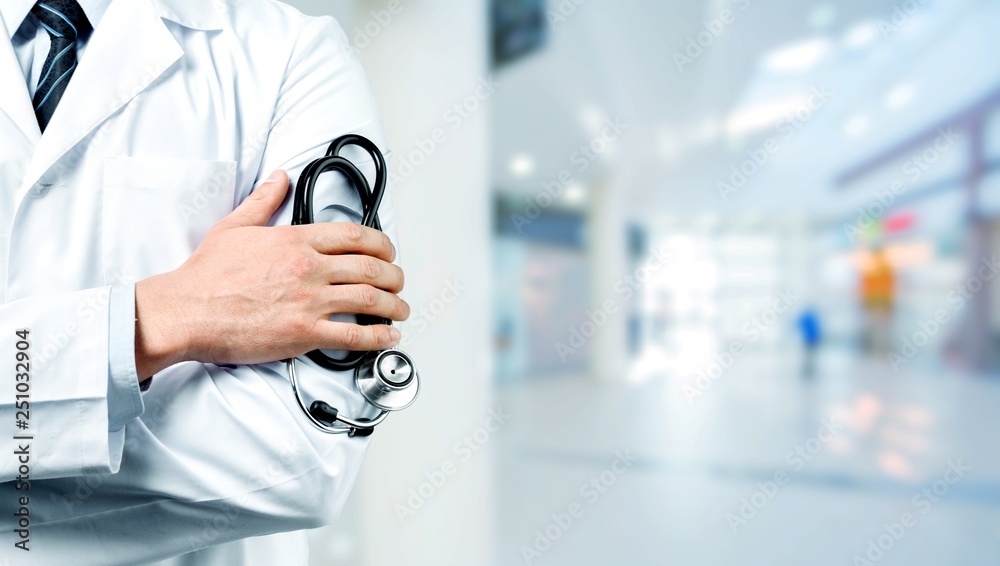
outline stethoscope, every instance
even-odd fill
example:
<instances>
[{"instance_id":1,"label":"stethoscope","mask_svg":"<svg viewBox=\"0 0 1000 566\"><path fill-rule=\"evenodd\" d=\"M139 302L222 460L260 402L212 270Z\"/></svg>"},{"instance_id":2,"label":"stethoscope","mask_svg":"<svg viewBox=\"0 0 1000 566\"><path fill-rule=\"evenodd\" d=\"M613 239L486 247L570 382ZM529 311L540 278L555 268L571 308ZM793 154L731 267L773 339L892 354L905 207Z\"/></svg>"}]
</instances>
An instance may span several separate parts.
<instances>
[{"instance_id":1,"label":"stethoscope","mask_svg":"<svg viewBox=\"0 0 1000 566\"><path fill-rule=\"evenodd\" d=\"M354 383L366 401L381 411L375 418L350 418L340 415L338 410L322 400L315 400L307 409L298 381L295 359L286 360L289 378L299 406L315 427L327 433L346 433L350 436L368 436L387 417L388 413L406 408L415 400L419 387L419 377L412 359L402 351L392 349L378 352L352 352L340 359L330 357L318 349L305 355L322 368L334 371L354 370ZM314 224L313 198L316 183L322 174L332 171L340 172L356 190L362 204L362 225L381 230L377 212L386 189L386 164L383 156L375 144L363 136L351 134L335 139L329 147L325 157L315 160L306 167L299 178L293 199L294 204L292 225ZM355 146L367 151L375 165L375 186L373 191L363 173L349 160L339 155L346 146ZM357 315L357 322L364 325L391 324L391 320L367 315Z\"/></svg>"}]
</instances>

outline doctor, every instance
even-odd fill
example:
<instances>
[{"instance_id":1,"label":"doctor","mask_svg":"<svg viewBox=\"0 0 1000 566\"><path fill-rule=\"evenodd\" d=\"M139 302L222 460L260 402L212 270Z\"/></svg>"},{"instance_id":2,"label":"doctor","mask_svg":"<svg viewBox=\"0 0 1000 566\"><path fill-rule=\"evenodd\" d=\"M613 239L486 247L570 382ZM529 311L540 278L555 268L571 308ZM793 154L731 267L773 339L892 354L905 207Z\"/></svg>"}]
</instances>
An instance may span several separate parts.
<instances>
[{"instance_id":1,"label":"doctor","mask_svg":"<svg viewBox=\"0 0 1000 566\"><path fill-rule=\"evenodd\" d=\"M306 564L305 530L336 520L358 473L369 440L315 431L296 405L280 360L318 348L376 350L397 344L400 334L388 326L358 327L346 313L364 313L403 321L410 309L398 296L404 278L395 261L395 218L388 194L379 212L385 234L346 223L290 227L289 182L337 136L357 132L387 150L367 80L341 29L331 18L309 18L274 0L4 0L0 5L0 186L0 543L0 564ZM299 366L310 397L326 399L354 415L370 413L347 375L330 374L303 360ZM329 204L321 220L356 221L360 214L356 195L330 174L315 201ZM350 157L364 169L369 165L359 152Z\"/></svg>"}]
</instances>

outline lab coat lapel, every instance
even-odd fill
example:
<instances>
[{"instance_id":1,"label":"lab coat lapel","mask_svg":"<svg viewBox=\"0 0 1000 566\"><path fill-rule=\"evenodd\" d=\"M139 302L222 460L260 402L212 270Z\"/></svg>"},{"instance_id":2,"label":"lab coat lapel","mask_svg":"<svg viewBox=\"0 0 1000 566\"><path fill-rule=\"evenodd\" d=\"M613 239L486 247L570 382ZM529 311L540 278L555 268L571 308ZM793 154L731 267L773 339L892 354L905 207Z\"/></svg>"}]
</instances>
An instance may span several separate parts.
<instances>
[{"instance_id":1,"label":"lab coat lapel","mask_svg":"<svg viewBox=\"0 0 1000 566\"><path fill-rule=\"evenodd\" d=\"M2 28L18 24L4 22L4 26L0 28L0 75L0 106L0 110L9 116L11 120L15 123L32 145L36 144L40 136L40 132L34 112L23 72L14 52L12 43L6 39L11 34ZM11 143L11 138L5 133L3 143Z\"/></svg>"},{"instance_id":2,"label":"lab coat lapel","mask_svg":"<svg viewBox=\"0 0 1000 566\"><path fill-rule=\"evenodd\" d=\"M145 90L183 55L183 50L162 20L152 0L115 0L109 7L91 38L86 51L47 129L39 141L21 189L20 198L64 155L111 116Z\"/></svg>"}]
</instances>

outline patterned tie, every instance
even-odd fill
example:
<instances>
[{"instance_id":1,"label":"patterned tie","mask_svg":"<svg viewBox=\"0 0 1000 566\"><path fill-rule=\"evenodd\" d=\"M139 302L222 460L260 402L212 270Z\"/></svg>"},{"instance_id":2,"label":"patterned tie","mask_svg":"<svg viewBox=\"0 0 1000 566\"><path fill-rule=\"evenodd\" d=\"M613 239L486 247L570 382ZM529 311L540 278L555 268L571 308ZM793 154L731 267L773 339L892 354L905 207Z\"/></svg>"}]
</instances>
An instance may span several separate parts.
<instances>
[{"instance_id":1,"label":"patterned tie","mask_svg":"<svg viewBox=\"0 0 1000 566\"><path fill-rule=\"evenodd\" d=\"M42 132L46 129L64 92L77 67L77 38L91 31L92 27L82 9L76 0L46 0L37 2L30 12L40 20L40 25L49 33L51 44L33 100L36 116Z\"/></svg>"}]
</instances>

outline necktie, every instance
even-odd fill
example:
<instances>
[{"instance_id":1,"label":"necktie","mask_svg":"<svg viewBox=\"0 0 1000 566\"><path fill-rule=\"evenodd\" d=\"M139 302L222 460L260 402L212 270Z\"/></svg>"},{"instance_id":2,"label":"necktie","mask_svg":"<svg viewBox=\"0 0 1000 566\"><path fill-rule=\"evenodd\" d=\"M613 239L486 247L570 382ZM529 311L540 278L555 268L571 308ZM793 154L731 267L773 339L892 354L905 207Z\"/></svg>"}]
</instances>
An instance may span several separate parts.
<instances>
[{"instance_id":1,"label":"necktie","mask_svg":"<svg viewBox=\"0 0 1000 566\"><path fill-rule=\"evenodd\" d=\"M49 34L51 41L50 47L33 100L34 109L40 128L44 132L77 66L77 38L91 31L91 25L79 4L74 0L46 0L37 2L30 12L39 19L40 24Z\"/></svg>"}]
</instances>

